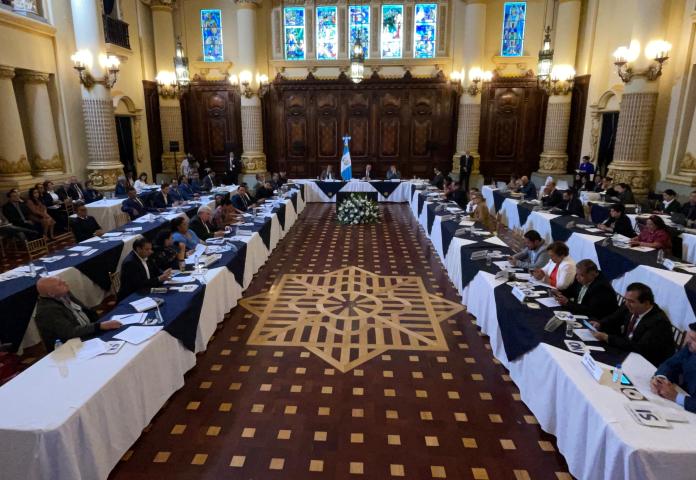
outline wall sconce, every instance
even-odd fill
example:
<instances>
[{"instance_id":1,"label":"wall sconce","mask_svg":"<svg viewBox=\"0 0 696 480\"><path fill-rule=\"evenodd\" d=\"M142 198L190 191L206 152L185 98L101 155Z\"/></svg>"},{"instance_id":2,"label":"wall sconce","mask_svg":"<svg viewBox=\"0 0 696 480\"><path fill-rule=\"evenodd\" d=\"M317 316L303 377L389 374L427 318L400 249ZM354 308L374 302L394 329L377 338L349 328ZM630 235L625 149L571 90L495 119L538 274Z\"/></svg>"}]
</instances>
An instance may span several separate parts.
<instances>
[{"instance_id":1,"label":"wall sconce","mask_svg":"<svg viewBox=\"0 0 696 480\"><path fill-rule=\"evenodd\" d=\"M158 94L163 98L175 98L180 93L180 89L175 72L167 71L160 71L156 77Z\"/></svg>"},{"instance_id":2,"label":"wall sconce","mask_svg":"<svg viewBox=\"0 0 696 480\"><path fill-rule=\"evenodd\" d=\"M487 82L491 81L492 77L492 72L488 71L482 71L479 67L475 67L470 70L469 74L470 84L466 90L470 96L474 96L478 95L481 91L479 84L481 82Z\"/></svg>"},{"instance_id":3,"label":"wall sconce","mask_svg":"<svg viewBox=\"0 0 696 480\"><path fill-rule=\"evenodd\" d=\"M554 65L549 75L549 80L542 80L540 84L549 96L556 95L567 95L572 92L574 84L574 78L576 73L573 67L569 65L561 64L559 65Z\"/></svg>"},{"instance_id":4,"label":"wall sconce","mask_svg":"<svg viewBox=\"0 0 696 480\"><path fill-rule=\"evenodd\" d=\"M111 89L116 83L120 69L120 61L117 56L109 55L109 56L102 54L99 57L100 66L107 72L105 76L99 79L94 78L90 72L93 65L93 57L91 52L85 48L74 53L70 58L73 63L73 67L78 73L80 82L85 88L90 89L96 84L103 84L107 89Z\"/></svg>"},{"instance_id":5,"label":"wall sconce","mask_svg":"<svg viewBox=\"0 0 696 480\"><path fill-rule=\"evenodd\" d=\"M458 71L452 71L449 76L450 83L459 95L461 94L463 89L462 84L464 80L464 76L462 72Z\"/></svg>"},{"instance_id":6,"label":"wall sconce","mask_svg":"<svg viewBox=\"0 0 696 480\"><path fill-rule=\"evenodd\" d=\"M188 57L186 57L184 51L181 41L177 39L175 50L174 65L176 78L180 93L187 89L190 84L189 61Z\"/></svg>"},{"instance_id":7,"label":"wall sconce","mask_svg":"<svg viewBox=\"0 0 696 480\"><path fill-rule=\"evenodd\" d=\"M639 56L640 52L640 45L638 41L633 40L629 47L621 46L614 51L614 64L617 69L617 73L624 83L628 83L635 77L643 77L650 81L655 81L661 76L664 63L669 59L669 53L672 47L670 43L662 40L655 40L647 44L644 52L647 59L652 61L648 67L642 70L635 70L633 64Z\"/></svg>"},{"instance_id":8,"label":"wall sconce","mask_svg":"<svg viewBox=\"0 0 696 480\"><path fill-rule=\"evenodd\" d=\"M264 74L257 74L255 78L255 82L258 86L255 91L252 85L252 74L247 70L241 71L238 77L235 75L230 75L229 80L232 85L240 87L241 94L246 98L251 98L255 95L258 95L261 99L268 92L270 88L268 76Z\"/></svg>"}]
</instances>

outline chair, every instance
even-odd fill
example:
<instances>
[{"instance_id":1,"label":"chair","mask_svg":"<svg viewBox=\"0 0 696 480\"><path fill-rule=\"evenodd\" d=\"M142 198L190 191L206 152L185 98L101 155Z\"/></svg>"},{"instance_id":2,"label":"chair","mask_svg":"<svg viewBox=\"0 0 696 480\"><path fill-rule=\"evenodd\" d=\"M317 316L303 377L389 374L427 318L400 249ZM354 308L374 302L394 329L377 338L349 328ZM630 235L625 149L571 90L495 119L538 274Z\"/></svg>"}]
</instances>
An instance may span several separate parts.
<instances>
[{"instance_id":1,"label":"chair","mask_svg":"<svg viewBox=\"0 0 696 480\"><path fill-rule=\"evenodd\" d=\"M675 347L677 350L681 349L684 345L686 337L686 332L679 329L673 325L672 330Z\"/></svg>"},{"instance_id":2,"label":"chair","mask_svg":"<svg viewBox=\"0 0 696 480\"><path fill-rule=\"evenodd\" d=\"M30 261L31 261L44 255L48 254L48 249L45 236L35 240L24 240L24 245L26 252L29 257Z\"/></svg>"},{"instance_id":3,"label":"chair","mask_svg":"<svg viewBox=\"0 0 696 480\"><path fill-rule=\"evenodd\" d=\"M109 272L109 277L111 286L109 292L109 294L115 297L120 289L120 270L115 272Z\"/></svg>"},{"instance_id":4,"label":"chair","mask_svg":"<svg viewBox=\"0 0 696 480\"><path fill-rule=\"evenodd\" d=\"M130 216L125 212L120 212L115 214L115 221L116 227L119 227L126 224L130 222Z\"/></svg>"}]
</instances>

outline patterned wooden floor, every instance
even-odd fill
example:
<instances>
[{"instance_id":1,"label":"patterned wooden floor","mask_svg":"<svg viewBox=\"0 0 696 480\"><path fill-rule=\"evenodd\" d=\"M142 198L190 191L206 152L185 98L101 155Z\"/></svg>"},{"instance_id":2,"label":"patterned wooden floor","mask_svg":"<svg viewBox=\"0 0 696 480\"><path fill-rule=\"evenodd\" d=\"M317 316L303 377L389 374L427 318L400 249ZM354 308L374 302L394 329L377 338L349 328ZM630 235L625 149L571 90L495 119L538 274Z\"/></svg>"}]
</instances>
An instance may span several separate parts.
<instances>
[{"instance_id":1,"label":"patterned wooden floor","mask_svg":"<svg viewBox=\"0 0 696 480\"><path fill-rule=\"evenodd\" d=\"M115 469L111 479L268 479L343 478L571 479L562 457L556 452L555 439L541 431L503 367L492 356L486 339L459 306L459 299L435 253L405 205L383 206L383 223L375 226L338 227L331 205L311 205L254 280L241 305L232 310L187 378L185 387L174 395ZM419 312L409 324L411 308L424 308L438 320L425 322ZM407 313L399 319L392 318L394 312ZM405 281L405 290L391 287ZM427 342L432 348L417 348Z\"/></svg>"}]
</instances>

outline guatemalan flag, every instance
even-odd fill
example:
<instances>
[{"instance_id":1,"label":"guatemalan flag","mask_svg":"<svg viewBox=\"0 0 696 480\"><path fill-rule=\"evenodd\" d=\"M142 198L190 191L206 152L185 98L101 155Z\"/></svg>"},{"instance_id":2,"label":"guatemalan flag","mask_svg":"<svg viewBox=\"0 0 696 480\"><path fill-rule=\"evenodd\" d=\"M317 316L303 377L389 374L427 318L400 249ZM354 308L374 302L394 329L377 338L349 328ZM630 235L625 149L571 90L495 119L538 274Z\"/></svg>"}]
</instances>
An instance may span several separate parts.
<instances>
[{"instance_id":1,"label":"guatemalan flag","mask_svg":"<svg viewBox=\"0 0 696 480\"><path fill-rule=\"evenodd\" d=\"M344 147L341 162L341 176L344 181L348 181L352 179L352 166L349 148L349 142L351 138L350 136L344 136L343 139L344 143Z\"/></svg>"}]
</instances>

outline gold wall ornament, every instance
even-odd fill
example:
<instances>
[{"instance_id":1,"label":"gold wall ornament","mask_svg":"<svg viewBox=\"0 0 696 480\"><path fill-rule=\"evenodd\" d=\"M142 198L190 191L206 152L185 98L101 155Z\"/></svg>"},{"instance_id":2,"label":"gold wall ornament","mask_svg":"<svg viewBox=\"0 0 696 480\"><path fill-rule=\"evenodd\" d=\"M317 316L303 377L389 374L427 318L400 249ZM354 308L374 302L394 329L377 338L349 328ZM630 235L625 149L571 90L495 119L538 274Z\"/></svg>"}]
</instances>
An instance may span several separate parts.
<instances>
[{"instance_id":1,"label":"gold wall ornament","mask_svg":"<svg viewBox=\"0 0 696 480\"><path fill-rule=\"evenodd\" d=\"M39 154L35 154L32 162L34 169L37 173L49 171L54 171L58 170L62 171L64 167L64 163L60 155L56 154L50 159L44 159Z\"/></svg>"},{"instance_id":2,"label":"gold wall ornament","mask_svg":"<svg viewBox=\"0 0 696 480\"><path fill-rule=\"evenodd\" d=\"M17 161L13 162L9 161L4 158L0 158L0 174L5 175L11 175L9 176L28 174L32 171L28 160L26 156L22 155Z\"/></svg>"},{"instance_id":3,"label":"gold wall ornament","mask_svg":"<svg viewBox=\"0 0 696 480\"><path fill-rule=\"evenodd\" d=\"M686 152L684 156L679 163L677 170L678 172L686 171L690 173L692 172L696 172L696 158L690 152Z\"/></svg>"},{"instance_id":4,"label":"gold wall ornament","mask_svg":"<svg viewBox=\"0 0 696 480\"><path fill-rule=\"evenodd\" d=\"M242 164L242 173L266 173L266 159L264 154L243 154L241 158Z\"/></svg>"}]
</instances>

